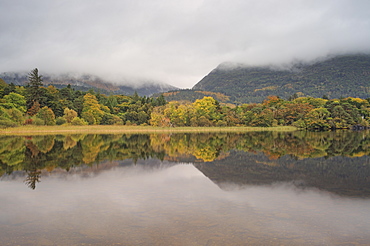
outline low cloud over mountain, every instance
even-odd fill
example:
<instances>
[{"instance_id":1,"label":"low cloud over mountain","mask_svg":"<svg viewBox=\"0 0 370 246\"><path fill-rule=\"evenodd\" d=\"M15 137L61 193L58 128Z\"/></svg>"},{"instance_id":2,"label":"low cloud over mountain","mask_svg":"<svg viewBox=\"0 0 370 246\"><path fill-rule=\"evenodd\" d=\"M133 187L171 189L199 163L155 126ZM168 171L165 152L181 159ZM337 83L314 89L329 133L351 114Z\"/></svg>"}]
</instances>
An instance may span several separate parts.
<instances>
[{"instance_id":1,"label":"low cloud over mountain","mask_svg":"<svg viewBox=\"0 0 370 246\"><path fill-rule=\"evenodd\" d=\"M162 81L179 87L190 88L212 69L222 62L237 62L250 65L259 65L289 63L295 59L308 61L331 54L344 54L356 52L370 52L370 1L364 0L326 0L294 1L290 0L272 1L212 0L148 1L117 1L113 0L99 1L56 1L38 0L34 1L20 0L5 0L0 2L0 7L3 11L0 17L1 42L0 72L30 70L35 67L51 73L78 72L92 74L119 82L123 78Z\"/></svg>"}]
</instances>

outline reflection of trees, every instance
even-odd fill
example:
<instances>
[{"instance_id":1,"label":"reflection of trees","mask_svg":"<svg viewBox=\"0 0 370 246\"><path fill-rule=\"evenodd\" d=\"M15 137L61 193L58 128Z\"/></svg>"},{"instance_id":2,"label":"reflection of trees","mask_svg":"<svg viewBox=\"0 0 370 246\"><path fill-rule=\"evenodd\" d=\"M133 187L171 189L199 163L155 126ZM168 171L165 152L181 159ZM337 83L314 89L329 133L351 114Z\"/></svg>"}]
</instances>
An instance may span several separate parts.
<instances>
[{"instance_id":1,"label":"reflection of trees","mask_svg":"<svg viewBox=\"0 0 370 246\"><path fill-rule=\"evenodd\" d=\"M43 167L42 163L40 163L40 153L41 153L37 147L33 142L29 142L25 145L27 146L25 153L25 166L24 170L25 170L28 176L24 182L26 183L29 188L34 189L36 188L36 183L40 182L41 175L41 171L40 171Z\"/></svg>"},{"instance_id":2,"label":"reflection of trees","mask_svg":"<svg viewBox=\"0 0 370 246\"><path fill-rule=\"evenodd\" d=\"M269 132L259 133L255 132L244 135L244 140L238 143L238 149L246 151L259 151L263 152L273 160L285 155L290 155L300 159L305 158L340 156L346 156L351 157L355 156L370 155L369 140L369 132L356 132L348 131L326 132L320 132L318 133L301 131L303 132L292 132L288 133L274 132Z\"/></svg>"},{"instance_id":3,"label":"reflection of trees","mask_svg":"<svg viewBox=\"0 0 370 246\"><path fill-rule=\"evenodd\" d=\"M32 171L27 171L28 176L27 177L25 181L25 184L30 188L34 190L36 187L36 183L40 182L41 175L41 171L37 170L30 170Z\"/></svg>"},{"instance_id":4,"label":"reflection of trees","mask_svg":"<svg viewBox=\"0 0 370 246\"><path fill-rule=\"evenodd\" d=\"M241 137L239 134L223 133L214 134L210 133L198 134L192 134L188 133L186 134L174 134L170 135L166 134L155 134L151 135L151 144L155 150L162 150L170 157L193 156L198 159L204 161L212 161L219 157L222 152L225 152L236 147L237 139Z\"/></svg>"},{"instance_id":5,"label":"reflection of trees","mask_svg":"<svg viewBox=\"0 0 370 246\"><path fill-rule=\"evenodd\" d=\"M21 137L0 137L0 162L2 167L0 170L2 170L8 173L13 171L14 170L19 170L23 169L20 166L22 165L24 158L24 152L26 148L24 143L24 139Z\"/></svg>"},{"instance_id":6,"label":"reflection of trees","mask_svg":"<svg viewBox=\"0 0 370 246\"><path fill-rule=\"evenodd\" d=\"M246 152L261 152L268 156L271 160L278 159L284 156L291 156L298 159L338 156L356 157L370 155L370 132L339 131L335 132L311 132L300 131L296 132L259 132L237 133L159 134L95 135L68 135L25 137L0 137L0 175L18 170L25 170L28 175L26 182L32 189L40 179L40 170L45 169L50 171L56 168L61 168L65 170L84 164L89 165L105 160L119 160L130 159L134 160L154 158L162 160L166 158L176 161L187 160L206 162L224 158L230 150L234 149Z\"/></svg>"},{"instance_id":7,"label":"reflection of trees","mask_svg":"<svg viewBox=\"0 0 370 246\"><path fill-rule=\"evenodd\" d=\"M102 135L89 135L81 142L83 158L83 162L87 164L92 163L95 161L99 153L105 150L106 150L107 146L105 144L103 138L102 140Z\"/></svg>"}]
</instances>

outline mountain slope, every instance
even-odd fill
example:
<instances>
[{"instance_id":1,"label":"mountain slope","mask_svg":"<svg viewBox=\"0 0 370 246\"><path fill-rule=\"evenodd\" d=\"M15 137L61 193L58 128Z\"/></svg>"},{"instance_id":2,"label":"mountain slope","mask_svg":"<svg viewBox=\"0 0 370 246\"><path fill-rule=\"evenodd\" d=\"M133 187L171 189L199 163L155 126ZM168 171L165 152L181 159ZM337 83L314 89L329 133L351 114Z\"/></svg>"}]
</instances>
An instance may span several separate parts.
<instances>
[{"instance_id":1,"label":"mountain slope","mask_svg":"<svg viewBox=\"0 0 370 246\"><path fill-rule=\"evenodd\" d=\"M43 77L43 82L44 86L53 85L58 88L62 88L70 84L73 88L84 91L91 89L98 91L102 93L111 94L122 94L131 95L135 93L135 91L141 96L149 96L155 93L165 92L170 90L179 89L175 87L167 84L162 83L150 82L140 82L134 87L131 82L123 82L124 85L120 85L111 83L103 79L96 76L90 75L73 75L67 74L57 75L41 74ZM2 78L8 84L12 83L16 85L25 85L28 81L28 73L20 73L6 72L0 74L0 78Z\"/></svg>"},{"instance_id":2,"label":"mountain slope","mask_svg":"<svg viewBox=\"0 0 370 246\"><path fill-rule=\"evenodd\" d=\"M243 103L262 102L268 95L275 95L287 99L294 94L301 96L321 97L325 95L330 98L350 97L370 98L370 55L347 55L345 56L339 56L311 64L296 63L288 69L282 69L270 67L248 67L241 65L222 64L212 71L194 86L192 90L200 90L216 92L220 92L230 97L230 100L239 103Z\"/></svg>"}]
</instances>

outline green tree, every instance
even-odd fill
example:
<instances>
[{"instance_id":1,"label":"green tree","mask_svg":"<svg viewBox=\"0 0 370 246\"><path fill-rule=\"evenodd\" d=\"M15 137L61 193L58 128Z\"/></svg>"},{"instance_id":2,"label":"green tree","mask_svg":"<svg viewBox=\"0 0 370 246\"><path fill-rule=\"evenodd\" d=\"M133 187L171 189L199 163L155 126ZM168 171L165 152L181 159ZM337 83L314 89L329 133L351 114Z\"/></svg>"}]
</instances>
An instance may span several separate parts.
<instances>
[{"instance_id":1,"label":"green tree","mask_svg":"<svg viewBox=\"0 0 370 246\"><path fill-rule=\"evenodd\" d=\"M330 112L325 108L321 108L316 108L312 110L306 115L304 119L306 127L311 130L327 130L331 128L330 123L329 125L328 119L330 116Z\"/></svg>"},{"instance_id":2,"label":"green tree","mask_svg":"<svg viewBox=\"0 0 370 246\"><path fill-rule=\"evenodd\" d=\"M153 106L161 106L166 105L167 102L166 101L162 93L159 97L153 99Z\"/></svg>"},{"instance_id":3,"label":"green tree","mask_svg":"<svg viewBox=\"0 0 370 246\"><path fill-rule=\"evenodd\" d=\"M10 83L10 84L4 87L3 90L3 95L7 95L12 92L18 92L16 91L17 87L12 83Z\"/></svg>"},{"instance_id":4,"label":"green tree","mask_svg":"<svg viewBox=\"0 0 370 246\"><path fill-rule=\"evenodd\" d=\"M5 107L0 106L0 127L3 128L10 127L14 127L18 125L16 121L11 118L13 118L11 113L10 110L12 109L3 108ZM14 110L16 110L15 108Z\"/></svg>"},{"instance_id":5,"label":"green tree","mask_svg":"<svg viewBox=\"0 0 370 246\"><path fill-rule=\"evenodd\" d=\"M4 90L4 89L8 87L8 85L4 80L0 78L0 98L4 96L5 95Z\"/></svg>"},{"instance_id":6,"label":"green tree","mask_svg":"<svg viewBox=\"0 0 370 246\"><path fill-rule=\"evenodd\" d=\"M45 90L44 101L46 105L44 106L47 106L52 109L57 118L63 116L64 108L72 105L73 98L71 101L66 100L62 100L60 92L55 86L51 85L49 85ZM68 102L67 105L64 105L63 102Z\"/></svg>"},{"instance_id":7,"label":"green tree","mask_svg":"<svg viewBox=\"0 0 370 246\"><path fill-rule=\"evenodd\" d=\"M12 92L11 93L5 96L4 97L5 102L11 105L15 108L19 110L20 112L25 113L26 111L26 101L25 97L19 94Z\"/></svg>"},{"instance_id":8,"label":"green tree","mask_svg":"<svg viewBox=\"0 0 370 246\"><path fill-rule=\"evenodd\" d=\"M332 118L330 122L331 122L333 128L341 129L345 128L349 128L351 126L355 124L355 123L353 119L350 115L350 114L345 111L341 105L336 105L331 111L331 116Z\"/></svg>"},{"instance_id":9,"label":"green tree","mask_svg":"<svg viewBox=\"0 0 370 246\"><path fill-rule=\"evenodd\" d=\"M32 107L33 106L35 102L40 102L40 100L44 93L44 90L41 88L43 84L42 83L43 80L41 75L39 75L39 72L37 68L35 68L29 73L28 77L28 81L29 81L26 87L27 99L27 107L28 109Z\"/></svg>"},{"instance_id":10,"label":"green tree","mask_svg":"<svg viewBox=\"0 0 370 246\"><path fill-rule=\"evenodd\" d=\"M36 117L44 121L45 125L54 125L56 124L55 115L53 111L49 108L46 106L42 108L41 108L36 115Z\"/></svg>"},{"instance_id":11,"label":"green tree","mask_svg":"<svg viewBox=\"0 0 370 246\"><path fill-rule=\"evenodd\" d=\"M121 118L115 115L109 113L105 113L102 118L101 123L103 125L122 125L123 123L123 122Z\"/></svg>"}]
</instances>

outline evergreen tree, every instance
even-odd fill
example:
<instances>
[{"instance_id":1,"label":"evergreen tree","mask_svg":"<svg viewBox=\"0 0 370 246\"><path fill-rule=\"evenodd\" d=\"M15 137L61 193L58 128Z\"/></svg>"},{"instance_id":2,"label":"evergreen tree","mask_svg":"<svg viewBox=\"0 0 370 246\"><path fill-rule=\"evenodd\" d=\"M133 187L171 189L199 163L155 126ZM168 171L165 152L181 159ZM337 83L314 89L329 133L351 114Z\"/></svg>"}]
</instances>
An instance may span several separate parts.
<instances>
[{"instance_id":1,"label":"evergreen tree","mask_svg":"<svg viewBox=\"0 0 370 246\"><path fill-rule=\"evenodd\" d=\"M43 85L42 83L43 79L42 81L42 76L38 74L38 69L36 68L34 69L29 73L28 78L29 82L29 86L38 87L42 86Z\"/></svg>"},{"instance_id":2,"label":"evergreen tree","mask_svg":"<svg viewBox=\"0 0 370 246\"><path fill-rule=\"evenodd\" d=\"M36 68L29 73L28 77L28 81L29 81L26 87L27 97L27 108L29 109L33 106L35 102L40 102L40 98L41 98L44 91L41 88L43 84L42 83L42 77L40 74L39 76L38 69Z\"/></svg>"}]
</instances>

